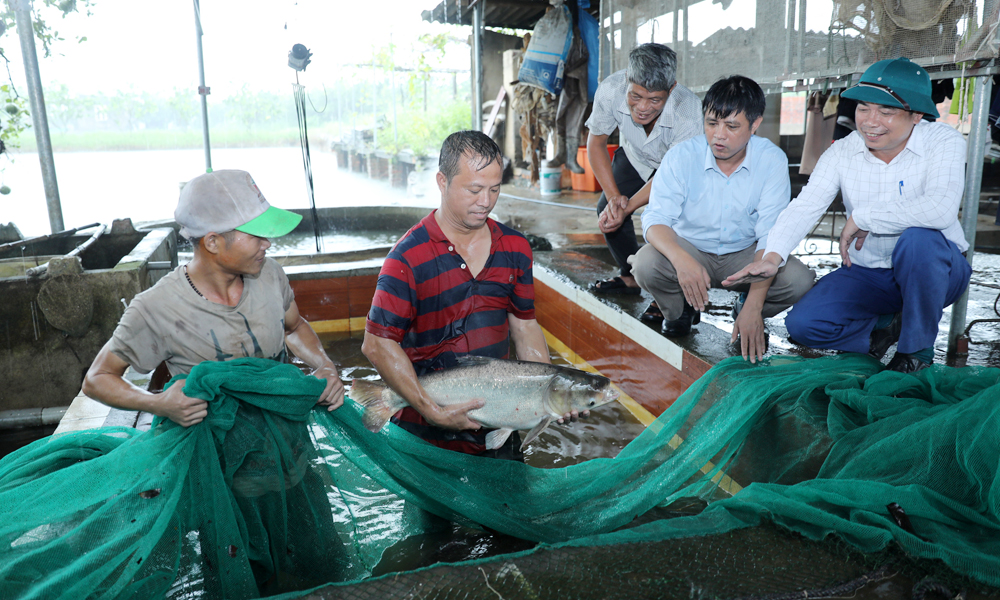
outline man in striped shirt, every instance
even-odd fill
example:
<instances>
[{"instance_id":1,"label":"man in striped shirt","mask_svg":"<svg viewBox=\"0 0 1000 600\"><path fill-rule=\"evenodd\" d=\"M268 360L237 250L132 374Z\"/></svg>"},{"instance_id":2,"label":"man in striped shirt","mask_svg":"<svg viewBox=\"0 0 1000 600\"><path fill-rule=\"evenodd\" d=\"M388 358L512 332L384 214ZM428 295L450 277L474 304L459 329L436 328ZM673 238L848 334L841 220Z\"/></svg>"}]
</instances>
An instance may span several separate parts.
<instances>
[{"instance_id":1,"label":"man in striped shirt","mask_svg":"<svg viewBox=\"0 0 1000 600\"><path fill-rule=\"evenodd\" d=\"M547 344L535 318L531 247L523 235L488 218L498 198L502 175L501 151L489 137L479 132L461 131L446 138L440 154L437 180L442 196L441 206L402 236L383 264L367 322L363 351L388 385L410 403L392 419L396 424L437 446L471 454L521 460L520 439L516 431L500 449L486 451L486 431L468 417L468 412L484 405L481 399L449 407L439 406L421 385L417 376L456 365L458 356L471 355L507 359L512 339L518 359L550 363Z\"/></svg>"},{"instance_id":2,"label":"man in striped shirt","mask_svg":"<svg viewBox=\"0 0 1000 600\"><path fill-rule=\"evenodd\" d=\"M599 227L620 270L620 276L595 283L591 288L593 292L640 295L640 289L633 276L627 259L639 250L632 218L634 212L648 203L653 174L668 150L677 144L702 133L701 103L698 96L675 81L676 53L665 45L650 43L638 46L630 52L628 67L605 78L596 92L592 113L586 124L589 130L587 148L590 164L603 192L597 206ZM617 129L619 133L619 146L612 161L607 152L607 139ZM655 300L643 316L643 320L658 321L663 318Z\"/></svg>"},{"instance_id":3,"label":"man in striped shirt","mask_svg":"<svg viewBox=\"0 0 1000 600\"><path fill-rule=\"evenodd\" d=\"M841 191L849 218L839 238L843 266L822 278L792 309L784 321L791 339L811 347L869 354L880 360L897 340L897 350L887 368L904 373L919 371L933 363L935 341L944 308L956 301L968 285L972 269L962 253L969 248L956 215L963 195L966 142L961 134L946 124L925 122L923 116L939 117L931 96L931 84L927 71L905 58L878 61L866 70L858 84L841 95L858 101L856 112L857 131L838 141L823 154L801 194L783 211L769 233L765 255L722 283L732 285L749 276L772 276Z\"/></svg>"}]
</instances>

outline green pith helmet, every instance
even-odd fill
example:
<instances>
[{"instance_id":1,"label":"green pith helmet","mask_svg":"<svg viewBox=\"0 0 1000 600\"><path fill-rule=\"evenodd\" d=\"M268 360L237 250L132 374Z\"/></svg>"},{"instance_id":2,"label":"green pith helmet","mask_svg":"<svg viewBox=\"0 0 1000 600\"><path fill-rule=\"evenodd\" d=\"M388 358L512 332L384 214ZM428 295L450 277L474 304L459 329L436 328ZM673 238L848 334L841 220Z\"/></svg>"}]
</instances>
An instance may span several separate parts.
<instances>
[{"instance_id":1,"label":"green pith helmet","mask_svg":"<svg viewBox=\"0 0 1000 600\"><path fill-rule=\"evenodd\" d=\"M859 83L843 92L842 97L862 102L871 103L900 108L929 115L936 118L940 116L931 97L931 85L930 78L926 70L906 58L897 58L879 61L871 65L861 77Z\"/></svg>"}]
</instances>

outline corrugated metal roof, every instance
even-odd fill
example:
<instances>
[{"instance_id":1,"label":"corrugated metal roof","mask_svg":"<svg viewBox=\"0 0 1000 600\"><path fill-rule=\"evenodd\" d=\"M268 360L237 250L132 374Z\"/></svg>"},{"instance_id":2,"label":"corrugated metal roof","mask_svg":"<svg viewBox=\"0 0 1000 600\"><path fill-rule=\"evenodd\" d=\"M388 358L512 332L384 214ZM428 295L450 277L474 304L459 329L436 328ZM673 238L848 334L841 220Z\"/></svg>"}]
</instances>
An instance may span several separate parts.
<instances>
[{"instance_id":1,"label":"corrugated metal roof","mask_svg":"<svg viewBox=\"0 0 1000 600\"><path fill-rule=\"evenodd\" d=\"M533 29L538 20L543 16L550 5L548 0L485 0L484 26L520 29ZM422 18L426 21L465 25L472 25L472 5L476 0L442 0L434 9L422 12ZM593 0L587 12L597 17L599 13L599 2Z\"/></svg>"}]
</instances>

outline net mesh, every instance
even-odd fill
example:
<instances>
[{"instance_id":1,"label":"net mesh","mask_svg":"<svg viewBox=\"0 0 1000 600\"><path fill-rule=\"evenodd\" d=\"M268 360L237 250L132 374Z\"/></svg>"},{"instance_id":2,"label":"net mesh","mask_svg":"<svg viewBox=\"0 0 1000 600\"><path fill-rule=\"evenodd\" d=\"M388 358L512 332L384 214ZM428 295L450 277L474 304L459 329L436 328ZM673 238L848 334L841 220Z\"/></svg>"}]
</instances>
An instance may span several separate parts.
<instances>
[{"instance_id":1,"label":"net mesh","mask_svg":"<svg viewBox=\"0 0 1000 600\"><path fill-rule=\"evenodd\" d=\"M662 597L772 597L812 590L847 590L884 576L902 559L927 563L916 571L948 575L959 585L1000 586L1000 543L996 478L1000 460L1000 369L934 367L912 376L889 372L864 355L818 358L774 357L754 366L735 357L714 367L613 459L596 459L562 468L546 469L458 454L435 448L392 426L375 435L364 429L353 402L336 411L310 410L324 384L291 366L255 359L200 364L183 383L187 394L208 399L211 413L203 424L187 429L160 420L149 432L102 430L43 439L0 461L0 579L5 597L212 598L296 597L328 582L347 582L314 590L312 597L349 598L419 596L423 598ZM451 523L529 541L520 553L421 569L384 564L403 545L433 538ZM403 571L364 581L370 574Z\"/></svg>"}]
</instances>

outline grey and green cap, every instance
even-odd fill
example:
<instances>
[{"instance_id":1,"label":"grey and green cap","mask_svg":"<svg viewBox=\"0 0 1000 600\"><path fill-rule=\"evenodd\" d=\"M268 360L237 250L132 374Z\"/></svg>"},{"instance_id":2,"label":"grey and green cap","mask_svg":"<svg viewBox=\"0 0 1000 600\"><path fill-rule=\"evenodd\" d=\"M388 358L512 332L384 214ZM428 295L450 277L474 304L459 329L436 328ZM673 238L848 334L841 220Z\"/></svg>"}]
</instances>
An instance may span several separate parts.
<instances>
[{"instance_id":1,"label":"grey and green cap","mask_svg":"<svg viewBox=\"0 0 1000 600\"><path fill-rule=\"evenodd\" d=\"M200 238L212 232L223 233L234 230L265 238L280 237L292 231L302 220L302 216L286 210L271 206L264 197L248 172L240 170L218 170L195 177L182 188L177 206L174 213L175 221L181 226L180 235L189 239Z\"/></svg>"},{"instance_id":2,"label":"grey and green cap","mask_svg":"<svg viewBox=\"0 0 1000 600\"><path fill-rule=\"evenodd\" d=\"M844 91L840 96L862 102L871 103L894 107L930 115L936 118L940 116L931 97L931 82L927 71L920 66L906 58L897 58L879 61L871 65L863 74L858 84Z\"/></svg>"}]
</instances>

